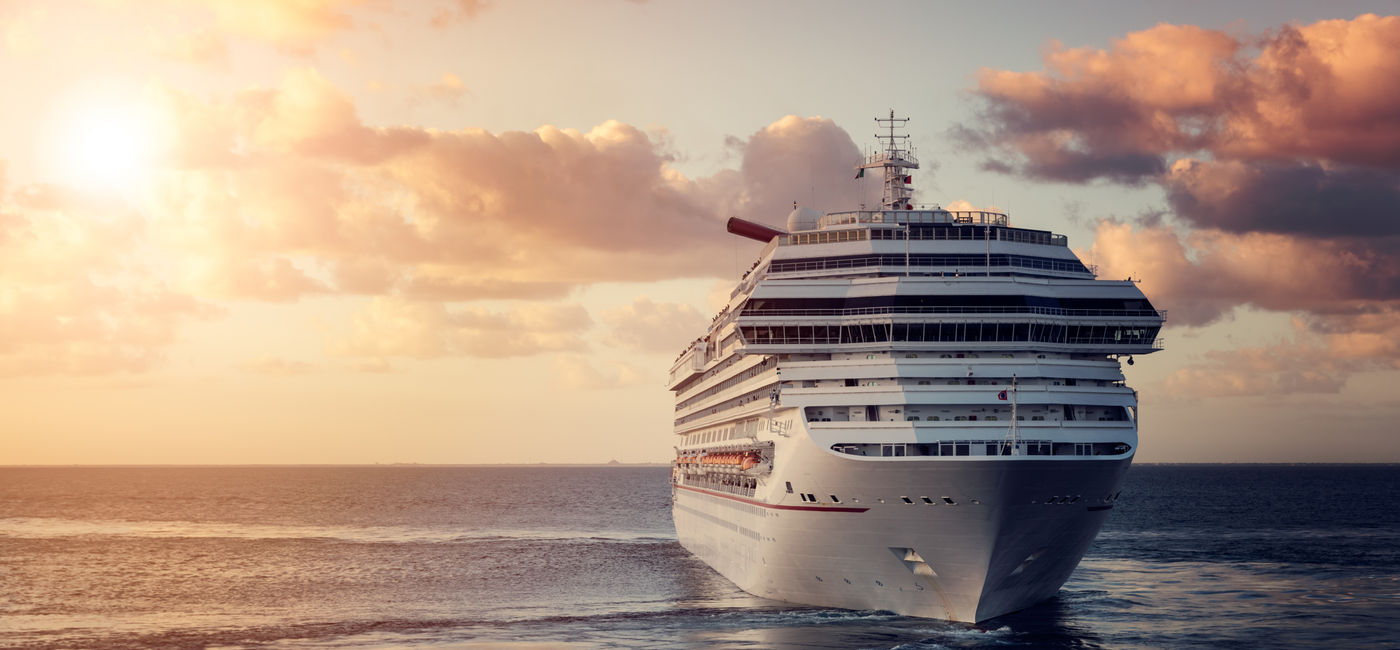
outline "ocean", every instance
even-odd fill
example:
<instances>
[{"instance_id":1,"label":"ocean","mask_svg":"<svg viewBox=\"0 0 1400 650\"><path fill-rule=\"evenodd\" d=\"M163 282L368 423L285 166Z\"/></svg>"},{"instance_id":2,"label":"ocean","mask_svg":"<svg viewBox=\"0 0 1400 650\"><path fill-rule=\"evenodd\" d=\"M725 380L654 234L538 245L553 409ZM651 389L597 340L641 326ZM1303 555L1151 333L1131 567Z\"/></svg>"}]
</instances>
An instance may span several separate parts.
<instances>
[{"instance_id":1,"label":"ocean","mask_svg":"<svg viewBox=\"0 0 1400 650\"><path fill-rule=\"evenodd\" d=\"M666 467L435 467L431 466L0 468L0 648L652 648L1369 648L1400 647L1400 465L1136 465L1095 546L1057 597L1032 608L976 625L788 604L747 596L683 550L674 538Z\"/></svg>"}]
</instances>

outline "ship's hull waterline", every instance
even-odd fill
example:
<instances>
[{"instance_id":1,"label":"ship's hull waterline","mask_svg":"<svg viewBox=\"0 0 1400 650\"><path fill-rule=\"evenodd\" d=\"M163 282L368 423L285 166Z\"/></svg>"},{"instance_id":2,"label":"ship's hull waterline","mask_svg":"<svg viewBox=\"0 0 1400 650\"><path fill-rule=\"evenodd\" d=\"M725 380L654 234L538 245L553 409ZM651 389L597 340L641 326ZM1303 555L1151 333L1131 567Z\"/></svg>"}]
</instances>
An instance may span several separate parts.
<instances>
[{"instance_id":1,"label":"ship's hull waterline","mask_svg":"<svg viewBox=\"0 0 1400 650\"><path fill-rule=\"evenodd\" d=\"M1022 609L1053 596L1082 559L1111 509L1131 459L990 458L970 463L963 459L910 459L896 462L840 456L819 451L804 459L802 477L793 483L821 484L823 505L779 505L693 487L675 486L673 515L680 543L746 592L775 600L860 610L884 610L902 614L974 623ZM832 494L841 499L840 505L829 502Z\"/></svg>"}]
</instances>

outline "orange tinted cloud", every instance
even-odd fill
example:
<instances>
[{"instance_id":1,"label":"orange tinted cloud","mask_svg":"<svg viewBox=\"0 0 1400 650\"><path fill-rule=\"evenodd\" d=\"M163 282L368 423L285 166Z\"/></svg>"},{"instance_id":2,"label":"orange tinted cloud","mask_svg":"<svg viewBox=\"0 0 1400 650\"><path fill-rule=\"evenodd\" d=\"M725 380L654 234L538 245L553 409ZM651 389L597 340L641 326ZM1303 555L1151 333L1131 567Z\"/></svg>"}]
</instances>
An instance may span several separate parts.
<instances>
[{"instance_id":1,"label":"orange tinted cloud","mask_svg":"<svg viewBox=\"0 0 1400 650\"><path fill-rule=\"evenodd\" d=\"M1343 163L1396 169L1400 162L1400 82L1400 17L1366 14L1351 20L1327 20L1300 27L1286 26L1262 39L1258 56L1248 62L1242 73L1250 88L1247 105L1224 112L1225 128L1213 149L1230 157L1287 159L1294 158L1319 158Z\"/></svg>"},{"instance_id":2,"label":"orange tinted cloud","mask_svg":"<svg viewBox=\"0 0 1400 650\"><path fill-rule=\"evenodd\" d=\"M590 283L721 276L731 271L733 239L722 230L723 219L734 214L780 225L793 200L815 195L818 202L847 203L857 150L847 134L828 119L788 116L732 145L741 167L691 179L673 169L665 138L614 120L584 131L545 126L530 132L445 131L364 125L351 98L311 68L288 71L280 85L209 100L163 87L149 93L162 112L159 165L130 204L107 196L95 201L53 186L12 187L0 213L0 291L6 347L0 358L5 372L145 370L158 362L184 320L218 314L210 300L295 301L307 296L351 294L376 297L332 345L334 353L358 357L511 356L580 349L582 332L592 325L585 313L569 310L567 323L543 319L533 300L557 300ZM630 309L645 322L679 324L695 315L675 306L638 303ZM614 322L617 340L651 349L663 346L648 333ZM489 312L461 303L487 298L528 301L505 312Z\"/></svg>"},{"instance_id":3,"label":"orange tinted cloud","mask_svg":"<svg viewBox=\"0 0 1400 650\"><path fill-rule=\"evenodd\" d=\"M583 355L575 354L565 354L555 357L554 368L555 379L568 388L592 390L620 388L640 384L646 377L640 370L628 363L617 361L605 362L596 365Z\"/></svg>"},{"instance_id":4,"label":"orange tinted cloud","mask_svg":"<svg viewBox=\"0 0 1400 650\"><path fill-rule=\"evenodd\" d=\"M355 26L349 9L365 5L367 0L203 0L214 12L221 27L234 34L268 42L286 53L308 55L312 53L319 41L334 33Z\"/></svg>"},{"instance_id":5,"label":"orange tinted cloud","mask_svg":"<svg viewBox=\"0 0 1400 650\"><path fill-rule=\"evenodd\" d=\"M1158 307L1169 309L1173 325L1205 325L1229 314L1236 306L1249 305L1268 310L1342 314L1365 310L1366 306L1400 299L1400 259L1391 240L1369 241L1364 239L1313 241L1269 233L1234 234L1215 230L1198 230L1184 235L1169 226L1140 226L1108 221L1098 224L1094 243L1083 255L1097 266L1101 277L1117 279L1133 276Z\"/></svg>"},{"instance_id":6,"label":"orange tinted cloud","mask_svg":"<svg viewBox=\"0 0 1400 650\"><path fill-rule=\"evenodd\" d=\"M1219 31L1164 24L1117 39L1109 50L1055 46L1045 55L1045 71L1028 73L983 69L975 91L984 103L980 122L957 130L967 145L990 147L1006 155L991 167L1036 178L1078 182L1100 177L1129 182L1150 180L1166 169L1169 154L1208 150L1218 158L1289 161L1300 158L1393 169L1400 165L1400 79L1400 17L1365 15L1352 20L1328 20L1301 27L1287 26L1246 43Z\"/></svg>"},{"instance_id":7,"label":"orange tinted cloud","mask_svg":"<svg viewBox=\"0 0 1400 650\"><path fill-rule=\"evenodd\" d=\"M174 61L206 65L228 66L228 45L223 36L214 30L202 30L197 32L158 40L152 44L152 49L157 56Z\"/></svg>"},{"instance_id":8,"label":"orange tinted cloud","mask_svg":"<svg viewBox=\"0 0 1400 650\"><path fill-rule=\"evenodd\" d=\"M49 187L24 187L7 195L0 190L0 323L0 375L61 373L84 374L145 371L162 360L162 349L174 342L179 325L188 319L213 317L219 309L189 294L171 288L147 257L153 249L148 234L140 220L104 201L90 199Z\"/></svg>"},{"instance_id":9,"label":"orange tinted cloud","mask_svg":"<svg viewBox=\"0 0 1400 650\"><path fill-rule=\"evenodd\" d=\"M224 35L268 43L285 54L307 56L314 54L320 45L339 34L358 29L376 28L373 22L377 17L388 17L421 8L424 2L396 2L392 0L198 0L212 11L221 39ZM457 22L474 18L490 4L484 0L446 0L435 3L429 23L436 27L445 27Z\"/></svg>"},{"instance_id":10,"label":"orange tinted cloud","mask_svg":"<svg viewBox=\"0 0 1400 650\"><path fill-rule=\"evenodd\" d=\"M41 53L45 47L41 34L46 18L42 9L33 9L23 10L19 4L13 5L0 5L0 41L11 54L23 56L32 56Z\"/></svg>"},{"instance_id":11,"label":"orange tinted cloud","mask_svg":"<svg viewBox=\"0 0 1400 650\"><path fill-rule=\"evenodd\" d=\"M333 346L333 352L348 356L431 358L449 356L467 356L497 358L529 355L545 351L582 350L585 346L578 336L593 325L585 310L578 305L529 304L503 312L495 312L476 307L452 309L443 304L390 298L375 298L353 321L350 333Z\"/></svg>"},{"instance_id":12,"label":"orange tinted cloud","mask_svg":"<svg viewBox=\"0 0 1400 650\"><path fill-rule=\"evenodd\" d=\"M695 332L703 331L706 319L691 305L672 303L658 303L644 297L637 297L632 304L601 312L601 319L610 329L606 342L612 345L647 352L671 353L682 348Z\"/></svg>"},{"instance_id":13,"label":"orange tinted cloud","mask_svg":"<svg viewBox=\"0 0 1400 650\"><path fill-rule=\"evenodd\" d=\"M490 5L490 1L486 0L457 0L435 10L430 22L433 27L442 28L447 27L460 20L465 20L473 18Z\"/></svg>"},{"instance_id":14,"label":"orange tinted cloud","mask_svg":"<svg viewBox=\"0 0 1400 650\"><path fill-rule=\"evenodd\" d=\"M263 356L240 365L240 369L250 373L275 376L286 376L304 374L315 369L315 365L307 362L292 360L269 356Z\"/></svg>"},{"instance_id":15,"label":"orange tinted cloud","mask_svg":"<svg viewBox=\"0 0 1400 650\"><path fill-rule=\"evenodd\" d=\"M457 75L450 73L443 73L439 80L425 85L418 89L417 93L422 100L454 105L458 104L468 92L465 85Z\"/></svg>"},{"instance_id":16,"label":"orange tinted cloud","mask_svg":"<svg viewBox=\"0 0 1400 650\"><path fill-rule=\"evenodd\" d=\"M1293 338L1263 346L1206 352L1204 359L1173 372L1164 383L1169 395L1186 398L1228 396L1339 392L1354 373L1369 371L1400 369L1400 306L1399 302L1385 305L1366 314L1295 319Z\"/></svg>"},{"instance_id":17,"label":"orange tinted cloud","mask_svg":"<svg viewBox=\"0 0 1400 650\"><path fill-rule=\"evenodd\" d=\"M279 88L244 91L225 103L206 103L176 92L163 93L175 132L166 160L181 170L166 177L155 197L156 214L174 239L198 249L233 250L238 257L314 257L341 291L378 293L387 289L432 300L509 297L556 297L580 283L704 276L726 271L722 255L732 244L720 224L733 214L780 224L795 199L811 197L839 204L851 195L850 165L859 155L848 135L828 119L788 117L734 144L742 157L741 168L698 179L685 178L670 167L671 154L645 131L617 122L606 122L586 132L545 126L532 132L440 131L405 127L379 128L363 125L350 98L312 69L290 71Z\"/></svg>"},{"instance_id":18,"label":"orange tinted cloud","mask_svg":"<svg viewBox=\"0 0 1400 650\"><path fill-rule=\"evenodd\" d=\"M1083 182L1101 178L1126 184L1157 183L1163 188L1173 219L1136 228L1121 223L1102 222L1089 255L1106 277L1140 277L1145 293L1172 312L1173 324L1202 325L1228 315L1238 305L1302 313L1311 329L1328 328L1326 338L1253 352L1241 351L1186 383L1234 393L1336 387L1353 364L1340 361L1348 348L1377 335L1347 315L1391 311L1400 294L1400 120L1400 17L1365 15L1349 20L1328 20L1244 38L1193 26L1161 25L1120 38L1107 49L1052 47L1041 72L981 71L976 91L983 107L977 123L955 129L966 144L1003 154L987 168L1048 180ZM1336 360L1335 372L1309 375L1262 367L1259 360L1275 354ZM1242 385L1226 367L1250 368L1267 377Z\"/></svg>"},{"instance_id":19,"label":"orange tinted cloud","mask_svg":"<svg viewBox=\"0 0 1400 650\"><path fill-rule=\"evenodd\" d=\"M1184 235L1169 226L1139 226L1104 221L1098 225L1094 245L1082 254L1107 278L1134 277L1159 308L1167 308L1173 325L1201 326L1229 317L1238 306L1297 313L1293 338L1261 346L1208 352L1202 358L1174 372L1165 383L1168 394L1187 398L1339 391L1353 373L1400 368L1400 262L1392 241L1364 239L1313 241L1272 233L1230 233L1217 230L1199 230Z\"/></svg>"}]
</instances>

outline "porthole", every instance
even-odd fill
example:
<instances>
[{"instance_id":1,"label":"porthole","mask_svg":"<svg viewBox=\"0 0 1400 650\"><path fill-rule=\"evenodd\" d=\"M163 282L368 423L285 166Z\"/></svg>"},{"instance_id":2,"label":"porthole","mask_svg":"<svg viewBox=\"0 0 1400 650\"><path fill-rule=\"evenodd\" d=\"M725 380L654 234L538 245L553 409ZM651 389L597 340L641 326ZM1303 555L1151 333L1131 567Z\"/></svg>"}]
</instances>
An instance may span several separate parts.
<instances>
[{"instance_id":1,"label":"porthole","mask_svg":"<svg viewBox=\"0 0 1400 650\"><path fill-rule=\"evenodd\" d=\"M912 505L914 502L907 496L901 496L900 498L904 503Z\"/></svg>"},{"instance_id":2,"label":"porthole","mask_svg":"<svg viewBox=\"0 0 1400 650\"><path fill-rule=\"evenodd\" d=\"M944 497L941 497L944 502L949 505L956 505L956 502L951 498L946 496L942 496Z\"/></svg>"},{"instance_id":3,"label":"porthole","mask_svg":"<svg viewBox=\"0 0 1400 650\"><path fill-rule=\"evenodd\" d=\"M929 497L927 496L922 496L921 499L924 503L930 505L934 505L935 502Z\"/></svg>"}]
</instances>

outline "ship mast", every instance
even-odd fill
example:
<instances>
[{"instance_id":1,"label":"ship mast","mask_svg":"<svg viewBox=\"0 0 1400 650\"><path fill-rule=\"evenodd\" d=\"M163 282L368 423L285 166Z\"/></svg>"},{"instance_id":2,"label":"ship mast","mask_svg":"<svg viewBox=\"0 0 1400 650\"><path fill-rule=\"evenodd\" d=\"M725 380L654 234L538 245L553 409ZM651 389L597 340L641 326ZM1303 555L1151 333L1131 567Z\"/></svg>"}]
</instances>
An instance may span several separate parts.
<instances>
[{"instance_id":1,"label":"ship mast","mask_svg":"<svg viewBox=\"0 0 1400 650\"><path fill-rule=\"evenodd\" d=\"M887 210L912 209L912 176L908 175L907 170L918 169L919 164L908 147L910 136L906 133L898 133L895 129L903 129L910 118L896 118L892 109L888 118L876 118L876 124L887 133L876 133L876 138L880 140L884 150L868 155L863 163L857 166L857 178L863 177L866 169L882 169L884 178L881 208Z\"/></svg>"}]
</instances>

